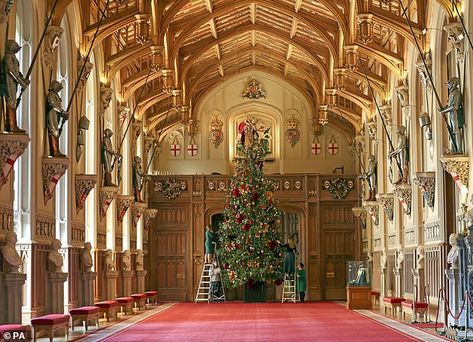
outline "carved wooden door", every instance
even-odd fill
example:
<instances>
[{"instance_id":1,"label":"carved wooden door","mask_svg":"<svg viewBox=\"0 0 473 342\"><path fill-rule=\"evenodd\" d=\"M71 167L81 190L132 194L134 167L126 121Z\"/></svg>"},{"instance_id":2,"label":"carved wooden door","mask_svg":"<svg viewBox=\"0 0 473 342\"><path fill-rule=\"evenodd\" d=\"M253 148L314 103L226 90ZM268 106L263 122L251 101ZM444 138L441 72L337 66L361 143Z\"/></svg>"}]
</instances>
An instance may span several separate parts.
<instances>
[{"instance_id":1,"label":"carved wooden door","mask_svg":"<svg viewBox=\"0 0 473 342\"><path fill-rule=\"evenodd\" d=\"M354 231L350 229L351 230L336 230L332 231L328 230L323 231L323 246L324 252L323 261L324 259L322 277L324 278L322 282L324 285L325 300L346 300L346 262L354 260L354 248L355 246Z\"/></svg>"}]
</instances>

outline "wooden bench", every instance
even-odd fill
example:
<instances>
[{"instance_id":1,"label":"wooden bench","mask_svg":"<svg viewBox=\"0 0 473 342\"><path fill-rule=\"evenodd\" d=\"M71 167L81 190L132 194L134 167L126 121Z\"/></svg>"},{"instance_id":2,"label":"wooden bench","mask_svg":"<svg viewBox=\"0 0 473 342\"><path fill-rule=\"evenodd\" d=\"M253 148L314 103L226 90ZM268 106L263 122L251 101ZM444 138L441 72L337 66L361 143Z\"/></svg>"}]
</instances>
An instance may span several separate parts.
<instances>
[{"instance_id":1,"label":"wooden bench","mask_svg":"<svg viewBox=\"0 0 473 342\"><path fill-rule=\"evenodd\" d=\"M119 307L120 305L121 312L124 312L125 314L125 315L129 313L132 314L133 312L132 308L133 308L134 301L132 297L120 297L115 299L117 300Z\"/></svg>"},{"instance_id":2,"label":"wooden bench","mask_svg":"<svg viewBox=\"0 0 473 342\"><path fill-rule=\"evenodd\" d=\"M379 305L380 292L376 291L371 291L370 294L373 308Z\"/></svg>"},{"instance_id":3,"label":"wooden bench","mask_svg":"<svg viewBox=\"0 0 473 342\"><path fill-rule=\"evenodd\" d=\"M89 330L88 329L88 322L93 320L96 322L96 326L98 329L99 323L100 308L96 306L84 306L86 307L75 308L70 310L69 312L71 316L72 325L72 329L74 332L75 323L78 319L81 323L85 322L85 331Z\"/></svg>"},{"instance_id":4,"label":"wooden bench","mask_svg":"<svg viewBox=\"0 0 473 342\"><path fill-rule=\"evenodd\" d=\"M26 325L16 324L5 324L0 326L0 342L23 341L30 340L31 336L31 327Z\"/></svg>"},{"instance_id":5,"label":"wooden bench","mask_svg":"<svg viewBox=\"0 0 473 342\"><path fill-rule=\"evenodd\" d=\"M405 302L405 298L399 297L384 297L383 299L384 309L384 313L386 316L386 309L390 307L391 313L394 317L395 313L395 309L397 308L401 308L401 304L404 300Z\"/></svg>"},{"instance_id":6,"label":"wooden bench","mask_svg":"<svg viewBox=\"0 0 473 342\"><path fill-rule=\"evenodd\" d=\"M59 330L64 330L66 339L67 341L70 318L70 315L60 314L51 314L44 316L31 319L31 324L33 327L33 341L36 341L37 334L41 332L45 332L49 338L50 342L52 342L54 337L55 332Z\"/></svg>"},{"instance_id":7,"label":"wooden bench","mask_svg":"<svg viewBox=\"0 0 473 342\"><path fill-rule=\"evenodd\" d=\"M108 323L110 320L110 318L116 319L117 317L117 310L118 302L113 300L111 301L105 301L99 302L94 304L94 306L98 307L102 315L105 314Z\"/></svg>"},{"instance_id":8,"label":"wooden bench","mask_svg":"<svg viewBox=\"0 0 473 342\"><path fill-rule=\"evenodd\" d=\"M131 296L133 299L134 304L137 309L138 307L138 310L145 309L146 295L142 293L138 293L140 294L132 294Z\"/></svg>"},{"instance_id":9,"label":"wooden bench","mask_svg":"<svg viewBox=\"0 0 473 342\"><path fill-rule=\"evenodd\" d=\"M405 320L405 315L406 313L411 315L412 316L414 309L414 302L411 300L407 300L402 302L401 307L402 305L402 312L403 320ZM422 316L425 321L428 304L429 303L424 302L415 302L415 310L417 314L422 315Z\"/></svg>"},{"instance_id":10,"label":"wooden bench","mask_svg":"<svg viewBox=\"0 0 473 342\"><path fill-rule=\"evenodd\" d=\"M158 299L158 291L146 291L145 293L147 301L148 304L157 305Z\"/></svg>"}]
</instances>

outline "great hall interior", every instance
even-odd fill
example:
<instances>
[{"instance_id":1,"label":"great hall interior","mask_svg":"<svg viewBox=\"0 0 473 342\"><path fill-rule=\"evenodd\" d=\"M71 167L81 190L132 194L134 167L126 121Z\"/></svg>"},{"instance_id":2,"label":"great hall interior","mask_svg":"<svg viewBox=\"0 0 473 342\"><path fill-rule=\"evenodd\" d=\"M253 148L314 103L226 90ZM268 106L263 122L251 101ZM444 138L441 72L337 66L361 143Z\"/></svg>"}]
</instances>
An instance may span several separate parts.
<instances>
[{"instance_id":1,"label":"great hall interior","mask_svg":"<svg viewBox=\"0 0 473 342\"><path fill-rule=\"evenodd\" d=\"M218 330L222 341L316 341L432 341L473 337L473 179L469 166L473 134L468 113L472 100L473 2L465 0L0 0L0 341L20 340L209 341ZM207 280L217 267L221 273L219 296L215 297L215 278ZM279 337L271 329L280 330L282 318L287 325Z\"/></svg>"}]
</instances>

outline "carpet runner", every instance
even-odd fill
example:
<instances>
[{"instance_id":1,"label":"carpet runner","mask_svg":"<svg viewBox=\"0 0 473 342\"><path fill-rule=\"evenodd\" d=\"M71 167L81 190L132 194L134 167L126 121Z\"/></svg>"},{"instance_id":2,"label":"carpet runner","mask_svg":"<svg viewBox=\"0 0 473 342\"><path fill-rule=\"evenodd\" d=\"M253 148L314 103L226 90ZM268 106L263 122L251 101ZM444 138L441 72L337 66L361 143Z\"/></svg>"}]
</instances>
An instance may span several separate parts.
<instances>
[{"instance_id":1,"label":"carpet runner","mask_svg":"<svg viewBox=\"0 0 473 342\"><path fill-rule=\"evenodd\" d=\"M367 341L433 341L437 340L436 336L428 334L413 336L401 330L397 330L368 317L346 309L335 303L323 302L299 304L264 303L234 303L206 304L178 303L118 331L113 332L107 336L101 336L100 341L203 341ZM100 340L93 338L99 336L89 336L88 340Z\"/></svg>"}]
</instances>

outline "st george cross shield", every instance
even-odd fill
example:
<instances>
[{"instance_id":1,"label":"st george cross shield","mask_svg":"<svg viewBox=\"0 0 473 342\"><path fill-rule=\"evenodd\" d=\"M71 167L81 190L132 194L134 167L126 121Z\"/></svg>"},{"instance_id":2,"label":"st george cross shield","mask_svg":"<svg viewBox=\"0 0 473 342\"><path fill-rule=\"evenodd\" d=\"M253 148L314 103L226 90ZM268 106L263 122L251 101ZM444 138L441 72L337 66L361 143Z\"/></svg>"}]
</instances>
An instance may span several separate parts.
<instances>
[{"instance_id":1,"label":"st george cross shield","mask_svg":"<svg viewBox=\"0 0 473 342\"><path fill-rule=\"evenodd\" d=\"M171 155L175 157L179 155L180 155L181 151L181 146L178 144L171 144L170 151Z\"/></svg>"},{"instance_id":2,"label":"st george cross shield","mask_svg":"<svg viewBox=\"0 0 473 342\"><path fill-rule=\"evenodd\" d=\"M332 136L328 145L328 152L332 155L336 155L338 152L338 145L336 141L334 136L332 134Z\"/></svg>"},{"instance_id":3,"label":"st george cross shield","mask_svg":"<svg viewBox=\"0 0 473 342\"><path fill-rule=\"evenodd\" d=\"M198 148L197 144L188 144L187 147L187 152L189 156L196 156L198 153Z\"/></svg>"},{"instance_id":4,"label":"st george cross shield","mask_svg":"<svg viewBox=\"0 0 473 342\"><path fill-rule=\"evenodd\" d=\"M314 140L311 145L311 153L315 155L317 155L321 154L322 149L321 144L318 139L314 139Z\"/></svg>"}]
</instances>

